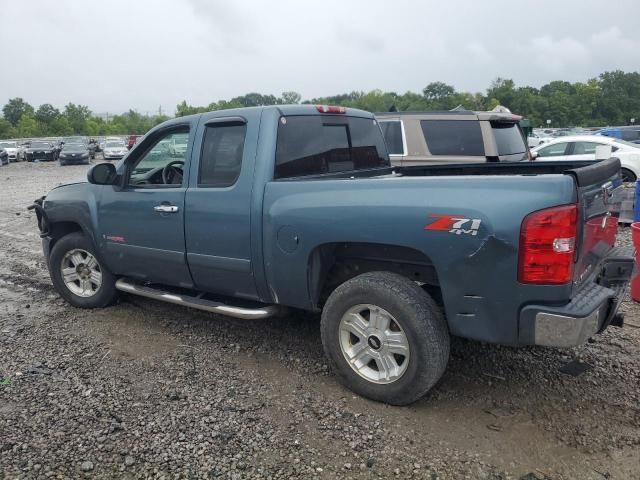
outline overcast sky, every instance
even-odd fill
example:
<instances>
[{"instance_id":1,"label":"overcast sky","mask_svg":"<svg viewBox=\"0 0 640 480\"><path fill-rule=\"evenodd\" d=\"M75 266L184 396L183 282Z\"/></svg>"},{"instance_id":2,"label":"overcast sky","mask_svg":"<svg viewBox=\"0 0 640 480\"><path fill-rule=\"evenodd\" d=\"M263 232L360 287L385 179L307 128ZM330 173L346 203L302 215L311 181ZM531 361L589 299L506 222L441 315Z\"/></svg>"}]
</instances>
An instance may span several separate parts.
<instances>
[{"instance_id":1,"label":"overcast sky","mask_svg":"<svg viewBox=\"0 0 640 480\"><path fill-rule=\"evenodd\" d=\"M484 91L496 76L514 78L516 84L538 86L555 79L583 81L609 69L638 70L640 66L640 1L552 0L523 1L465 0L410 1L344 0L223 0L0 0L0 105L19 95L36 107L45 102L62 108L68 102L86 104L95 112L120 113L131 107L143 113L159 110L173 114L176 103L184 100L197 106L251 92L279 94L292 89L309 98L358 90L419 91L429 82L441 80L463 91Z\"/></svg>"}]
</instances>

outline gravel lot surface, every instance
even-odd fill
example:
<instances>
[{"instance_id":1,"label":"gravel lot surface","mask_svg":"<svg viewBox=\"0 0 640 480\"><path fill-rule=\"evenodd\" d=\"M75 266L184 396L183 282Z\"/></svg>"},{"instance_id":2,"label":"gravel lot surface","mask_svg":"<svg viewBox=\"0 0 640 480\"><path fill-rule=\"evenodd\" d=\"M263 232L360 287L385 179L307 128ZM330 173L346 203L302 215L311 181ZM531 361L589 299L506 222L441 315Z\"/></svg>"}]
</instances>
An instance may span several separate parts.
<instances>
[{"instance_id":1,"label":"gravel lot surface","mask_svg":"<svg viewBox=\"0 0 640 480\"><path fill-rule=\"evenodd\" d=\"M619 479L640 478L640 308L628 300L623 306L628 318L625 328L611 328L581 349L508 348L454 339L449 367L441 382L426 398L409 407L391 407L359 398L337 384L322 355L318 317L296 313L287 318L257 321L235 320L125 295L116 307L85 312L62 302L52 288L41 252L34 215L24 208L56 185L85 177L86 166L17 163L0 168L0 478L196 478L267 479L350 478ZM578 356L593 368L576 377L561 374L558 369ZM621 230L620 242L629 242L629 228Z\"/></svg>"}]
</instances>

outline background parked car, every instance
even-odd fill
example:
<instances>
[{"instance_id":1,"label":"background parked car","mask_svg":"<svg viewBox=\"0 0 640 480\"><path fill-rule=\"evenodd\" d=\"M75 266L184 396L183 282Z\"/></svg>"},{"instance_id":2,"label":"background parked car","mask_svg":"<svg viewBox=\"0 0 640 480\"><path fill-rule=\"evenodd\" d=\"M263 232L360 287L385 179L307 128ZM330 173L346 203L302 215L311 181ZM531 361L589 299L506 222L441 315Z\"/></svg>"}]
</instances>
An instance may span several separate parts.
<instances>
[{"instance_id":1,"label":"background parked car","mask_svg":"<svg viewBox=\"0 0 640 480\"><path fill-rule=\"evenodd\" d=\"M89 164L91 154L88 145L84 143L65 143L59 155L59 164L62 166L74 163L80 163Z\"/></svg>"},{"instance_id":2,"label":"background parked car","mask_svg":"<svg viewBox=\"0 0 640 480\"><path fill-rule=\"evenodd\" d=\"M518 161L528 159L529 148L518 123L522 117L508 113L461 111L449 111L445 112L393 112L376 114L386 141L392 164L405 166L410 165L443 164L509 161Z\"/></svg>"},{"instance_id":3,"label":"background parked car","mask_svg":"<svg viewBox=\"0 0 640 480\"><path fill-rule=\"evenodd\" d=\"M51 145L54 152L54 160L58 160L59 154L62 148L62 144L59 138L46 138L44 139L40 139L50 144Z\"/></svg>"},{"instance_id":4,"label":"background parked car","mask_svg":"<svg viewBox=\"0 0 640 480\"><path fill-rule=\"evenodd\" d=\"M88 137L82 136L72 136L70 137L65 137L62 141L63 145L69 143L81 143L87 146L90 152L91 159L95 158L96 147L95 144L91 144Z\"/></svg>"},{"instance_id":5,"label":"background parked car","mask_svg":"<svg viewBox=\"0 0 640 480\"><path fill-rule=\"evenodd\" d=\"M108 141L105 145L103 152L103 156L105 160L120 159L125 156L128 152L127 148L123 142L112 141Z\"/></svg>"},{"instance_id":6,"label":"background parked car","mask_svg":"<svg viewBox=\"0 0 640 480\"><path fill-rule=\"evenodd\" d=\"M53 147L50 143L42 141L32 141L29 148L25 149L25 157L26 161L31 162L38 160L39 161L54 161L56 158L56 153Z\"/></svg>"},{"instance_id":7,"label":"background parked car","mask_svg":"<svg viewBox=\"0 0 640 480\"><path fill-rule=\"evenodd\" d=\"M16 141L4 141L0 143L0 148L4 149L7 153L9 162L13 161L14 162L18 161L18 145Z\"/></svg>"},{"instance_id":8,"label":"background parked car","mask_svg":"<svg viewBox=\"0 0 640 480\"><path fill-rule=\"evenodd\" d=\"M621 160L623 180L627 182L635 182L640 176L640 146L620 139L598 135L582 135L580 136L571 136L559 137L533 149L532 154L533 159L546 161L591 160L596 160L596 148L601 145L611 146L613 156Z\"/></svg>"},{"instance_id":9,"label":"background parked car","mask_svg":"<svg viewBox=\"0 0 640 480\"><path fill-rule=\"evenodd\" d=\"M627 141L633 143L640 144L640 126L629 126L625 127L615 127L605 128L600 130L596 132L597 135L601 135L615 138Z\"/></svg>"},{"instance_id":10,"label":"background parked car","mask_svg":"<svg viewBox=\"0 0 640 480\"><path fill-rule=\"evenodd\" d=\"M173 136L169 144L169 152L171 156L178 157L180 158L185 156L187 148L188 134L183 134L181 135L177 135Z\"/></svg>"},{"instance_id":11,"label":"background parked car","mask_svg":"<svg viewBox=\"0 0 640 480\"><path fill-rule=\"evenodd\" d=\"M0 166L7 165L9 164L8 154L4 148L0 148Z\"/></svg>"},{"instance_id":12,"label":"background parked car","mask_svg":"<svg viewBox=\"0 0 640 480\"><path fill-rule=\"evenodd\" d=\"M24 140L19 142L18 143L18 161L26 161L26 151L29 147L32 141L28 140Z\"/></svg>"}]
</instances>

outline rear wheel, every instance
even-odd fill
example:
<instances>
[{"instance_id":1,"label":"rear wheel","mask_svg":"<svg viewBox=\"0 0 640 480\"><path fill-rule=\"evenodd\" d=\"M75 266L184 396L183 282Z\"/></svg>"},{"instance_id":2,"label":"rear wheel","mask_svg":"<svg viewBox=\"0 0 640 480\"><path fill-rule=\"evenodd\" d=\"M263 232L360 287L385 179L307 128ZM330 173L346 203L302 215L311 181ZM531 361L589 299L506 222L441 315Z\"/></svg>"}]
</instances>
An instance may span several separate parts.
<instances>
[{"instance_id":1,"label":"rear wheel","mask_svg":"<svg viewBox=\"0 0 640 480\"><path fill-rule=\"evenodd\" d=\"M625 168L622 168L621 171L623 182L628 183L636 182L637 178L635 174L631 171Z\"/></svg>"},{"instance_id":2,"label":"rear wheel","mask_svg":"<svg viewBox=\"0 0 640 480\"><path fill-rule=\"evenodd\" d=\"M88 239L80 232L75 232L65 236L56 242L51 252L49 262L50 275L55 288L62 297L74 306L82 308L91 308L104 307L114 302L117 297L117 291L115 287L116 278L106 267L101 264L96 255L94 247Z\"/></svg>"},{"instance_id":3,"label":"rear wheel","mask_svg":"<svg viewBox=\"0 0 640 480\"><path fill-rule=\"evenodd\" d=\"M396 274L387 272L370 272L351 279L340 286L331 294L323 310L321 325L323 347L333 369L342 383L357 393L371 399L397 405L406 405L419 399L437 382L445 370L449 354L449 336L446 322L437 306L428 294L411 280Z\"/></svg>"}]
</instances>

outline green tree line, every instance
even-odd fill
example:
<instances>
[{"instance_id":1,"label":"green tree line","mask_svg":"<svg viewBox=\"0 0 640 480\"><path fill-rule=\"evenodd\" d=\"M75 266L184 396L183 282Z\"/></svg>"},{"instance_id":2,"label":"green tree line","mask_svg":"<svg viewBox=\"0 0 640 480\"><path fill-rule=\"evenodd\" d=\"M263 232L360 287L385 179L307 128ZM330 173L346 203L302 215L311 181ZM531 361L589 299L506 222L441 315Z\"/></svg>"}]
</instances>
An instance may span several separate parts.
<instances>
[{"instance_id":1,"label":"green tree line","mask_svg":"<svg viewBox=\"0 0 640 480\"><path fill-rule=\"evenodd\" d=\"M36 109L22 98L11 98L2 109L3 115L0 119L0 138L23 138L76 135L94 136L132 134L143 134L154 126L168 119L166 115L156 115L152 116L144 115L132 110L120 115L113 115L107 120L99 116L94 115L87 106L70 103L61 111L50 104L42 104Z\"/></svg>"},{"instance_id":2,"label":"green tree line","mask_svg":"<svg viewBox=\"0 0 640 480\"><path fill-rule=\"evenodd\" d=\"M627 125L634 117L640 124L640 72L624 72L618 70L604 73L585 82L553 81L538 88L527 86L516 86L514 80L501 78L494 80L485 93L459 92L452 86L442 82L431 82L419 92L396 93L379 90L353 92L304 100L299 93L291 91L283 92L279 97L271 94L250 93L227 100L220 100L205 106L193 106L184 101L177 105L175 115L182 116L201 112L243 107L285 104L329 104L358 108L373 112L398 111L447 110L460 106L470 110L490 110L500 104L530 120L533 126L545 126L548 119L553 127ZM61 111L49 104L40 105L37 110L20 98L13 98L2 108L3 116L0 120L0 138L72 135L141 134L169 117L161 115L147 116L131 110L121 115L115 115L107 120L94 115L87 106L70 103Z\"/></svg>"}]
</instances>

